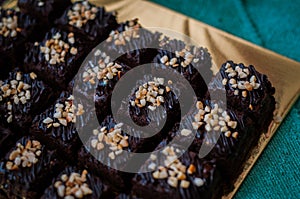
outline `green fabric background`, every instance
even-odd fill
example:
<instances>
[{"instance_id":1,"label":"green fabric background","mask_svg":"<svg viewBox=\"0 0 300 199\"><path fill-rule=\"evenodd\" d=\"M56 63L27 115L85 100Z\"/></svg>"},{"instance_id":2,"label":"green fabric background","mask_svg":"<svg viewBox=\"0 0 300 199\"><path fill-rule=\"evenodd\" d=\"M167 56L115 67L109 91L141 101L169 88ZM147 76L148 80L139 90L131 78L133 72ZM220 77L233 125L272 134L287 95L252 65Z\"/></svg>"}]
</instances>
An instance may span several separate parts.
<instances>
[{"instance_id":1,"label":"green fabric background","mask_svg":"<svg viewBox=\"0 0 300 199\"><path fill-rule=\"evenodd\" d=\"M249 41L300 62L300 1L269 0L227 0L223 1L211 0L152 0L152 1L182 13ZM300 158L299 154L300 150L300 98L298 100L276 133L235 196L236 199L245 198L292 198L300 198Z\"/></svg>"}]
</instances>

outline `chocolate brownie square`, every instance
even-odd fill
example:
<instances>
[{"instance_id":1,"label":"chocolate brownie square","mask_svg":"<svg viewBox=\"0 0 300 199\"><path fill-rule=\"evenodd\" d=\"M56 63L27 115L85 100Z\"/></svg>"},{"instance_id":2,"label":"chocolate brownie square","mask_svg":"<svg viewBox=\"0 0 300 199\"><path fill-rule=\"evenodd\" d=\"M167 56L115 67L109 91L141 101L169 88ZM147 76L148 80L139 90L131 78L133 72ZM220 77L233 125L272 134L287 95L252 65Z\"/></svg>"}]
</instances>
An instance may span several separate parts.
<instances>
[{"instance_id":1,"label":"chocolate brownie square","mask_svg":"<svg viewBox=\"0 0 300 199\"><path fill-rule=\"evenodd\" d=\"M114 87L114 86L121 77L123 75L130 70L130 67L124 64L117 62L113 62L110 57L105 51L101 51L99 48L95 48L89 56L84 61L74 81L75 85L73 90L79 93L90 99L95 97L94 96L97 89L97 95L101 95L105 93L108 95L110 95Z\"/></svg>"},{"instance_id":2,"label":"chocolate brownie square","mask_svg":"<svg viewBox=\"0 0 300 199\"><path fill-rule=\"evenodd\" d=\"M142 126L151 125L155 123L159 124L163 121L158 121L165 117L166 121L162 130L162 131L167 132L172 128L174 124L180 121L181 117L181 111L178 96L172 91L171 87L170 82L163 78L155 77L152 79L150 74L149 77L145 75L145 79L149 79L149 81L143 81L143 83L138 85L133 93L130 97L129 102L129 114L132 119L137 125ZM155 126L152 126L153 130L155 129Z\"/></svg>"},{"instance_id":3,"label":"chocolate brownie square","mask_svg":"<svg viewBox=\"0 0 300 199\"><path fill-rule=\"evenodd\" d=\"M222 195L221 176L214 160L199 159L196 152L182 151L181 147L176 145L168 146L162 144L156 149L160 151L155 156L153 153L141 168L141 171L152 170L149 172L136 174L133 180L133 186L132 191L137 197L146 198L217 198ZM182 154L180 158L178 154Z\"/></svg>"},{"instance_id":4,"label":"chocolate brownie square","mask_svg":"<svg viewBox=\"0 0 300 199\"><path fill-rule=\"evenodd\" d=\"M251 118L242 112L232 110L226 107L225 103L207 100L205 101L198 101L193 113L183 118L184 123L179 129L179 124L170 131L168 136L167 143L173 141L182 146L186 146L189 144L189 150L202 156L199 157L205 157L216 160L216 163L222 172L222 174L225 184L228 185L227 190L231 189L234 181L242 171L244 162L247 158L252 148L257 145L259 139L262 132L256 130L255 123ZM192 140L191 144L188 140Z\"/></svg>"},{"instance_id":5,"label":"chocolate brownie square","mask_svg":"<svg viewBox=\"0 0 300 199\"><path fill-rule=\"evenodd\" d=\"M211 72L212 63L210 54L207 49L203 47L199 47L188 45L182 41L165 37L160 42L160 48L158 49L158 53L152 62L159 64L159 67L165 68L169 67L175 70L185 78L190 84L194 90L197 97L203 99L207 91L207 85L210 81L213 75L212 70Z\"/></svg>"},{"instance_id":6,"label":"chocolate brownie square","mask_svg":"<svg viewBox=\"0 0 300 199\"><path fill-rule=\"evenodd\" d=\"M9 78L0 83L0 109L2 113L0 116L0 121L4 127L9 126L17 132L22 131L20 129L28 129L32 120L35 116L41 112L55 99L56 95L51 88L42 81L39 76L32 72L28 73L23 73L18 70L10 73Z\"/></svg>"},{"instance_id":7,"label":"chocolate brownie square","mask_svg":"<svg viewBox=\"0 0 300 199\"><path fill-rule=\"evenodd\" d=\"M45 82L54 87L62 88L66 88L68 84L73 78L77 72L87 52L89 46L83 38L79 35L69 32L64 31L54 28L52 28L46 35L42 42L36 42L33 44L27 44L27 52L25 56L24 63L24 67L25 71L32 71L43 78Z\"/></svg>"},{"instance_id":8,"label":"chocolate brownie square","mask_svg":"<svg viewBox=\"0 0 300 199\"><path fill-rule=\"evenodd\" d=\"M273 112L275 109L275 97L274 99L275 88L271 84L266 75L261 73L257 71L253 65L248 66L241 63L237 64L232 61L226 61L222 66L219 72L213 80L210 86L212 92L220 93L220 90L226 90L227 104L231 109L237 110L243 112L253 119L257 125L256 128L259 131L266 131L269 125L273 118Z\"/></svg>"},{"instance_id":9,"label":"chocolate brownie square","mask_svg":"<svg viewBox=\"0 0 300 199\"><path fill-rule=\"evenodd\" d=\"M83 106L81 100L84 101L84 99L74 99L73 95L68 91L63 91L58 98L55 103L48 107L49 108L39 115L35 117L32 124L30 133L31 133L42 140L48 143L49 147L53 148L57 148L62 151L61 156L72 161L75 157L76 152L82 144L78 135L78 130L86 127L86 126L89 121L91 113L88 108Z\"/></svg>"},{"instance_id":10,"label":"chocolate brownie square","mask_svg":"<svg viewBox=\"0 0 300 199\"><path fill-rule=\"evenodd\" d=\"M142 28L141 24L138 21L138 19L134 19L120 24L115 30L111 31L108 38L99 46L114 60L116 59L122 63L126 64L132 68L144 64L151 63L154 57L157 53L157 49L159 46L159 39L162 34L157 32L153 33L145 28Z\"/></svg>"},{"instance_id":11,"label":"chocolate brownie square","mask_svg":"<svg viewBox=\"0 0 300 199\"><path fill-rule=\"evenodd\" d=\"M25 54L24 47L25 42L34 38L38 35L35 32L37 24L36 20L25 14L16 11L12 9L6 9L0 8L0 46L1 62L6 63L0 67L4 69L2 75L5 71L6 75L9 70L10 72L10 68L20 64L23 62L24 54Z\"/></svg>"},{"instance_id":12,"label":"chocolate brownie square","mask_svg":"<svg viewBox=\"0 0 300 199\"><path fill-rule=\"evenodd\" d=\"M58 159L57 155L56 150L51 150L46 147L44 143L32 137L22 137L16 144L7 154L0 162L0 188L5 194L8 198L36 198L40 196L42 191L49 185L48 179L57 174L60 168L64 164Z\"/></svg>"},{"instance_id":13,"label":"chocolate brownie square","mask_svg":"<svg viewBox=\"0 0 300 199\"><path fill-rule=\"evenodd\" d=\"M61 28L72 32L76 32L81 34L93 41L93 46L96 46L100 42L101 42L107 38L111 30L116 29L117 25L116 17L114 12L107 12L104 7L99 7L94 5L85 0L82 1L76 1L66 9L64 13L55 23L57 25Z\"/></svg>"},{"instance_id":14,"label":"chocolate brownie square","mask_svg":"<svg viewBox=\"0 0 300 199\"><path fill-rule=\"evenodd\" d=\"M117 83L122 84L122 80L119 82L123 75L131 69L128 66L124 64L120 64L116 62L110 62L107 64L105 64L105 68L98 73L97 76L98 80L98 84L96 89L96 93L94 95L95 107L99 122L103 122L102 121L107 114L111 113L111 98L115 87Z\"/></svg>"}]
</instances>

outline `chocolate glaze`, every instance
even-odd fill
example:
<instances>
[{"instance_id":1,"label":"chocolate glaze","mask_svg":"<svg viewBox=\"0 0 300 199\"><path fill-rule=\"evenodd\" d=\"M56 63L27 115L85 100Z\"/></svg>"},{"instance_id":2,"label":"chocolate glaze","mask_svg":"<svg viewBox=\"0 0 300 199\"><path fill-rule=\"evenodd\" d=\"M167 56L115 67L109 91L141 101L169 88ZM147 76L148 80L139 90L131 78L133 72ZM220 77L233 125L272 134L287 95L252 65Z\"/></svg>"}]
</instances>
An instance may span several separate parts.
<instances>
[{"instance_id":1,"label":"chocolate glaze","mask_svg":"<svg viewBox=\"0 0 300 199\"><path fill-rule=\"evenodd\" d=\"M0 76L0 80L3 80L7 78L9 73L9 72L13 70L15 63L14 65L14 60L13 60L10 58L15 56L13 54L9 55L6 53L2 53L4 54L0 54L0 69L1 71Z\"/></svg>"},{"instance_id":2,"label":"chocolate glaze","mask_svg":"<svg viewBox=\"0 0 300 199\"><path fill-rule=\"evenodd\" d=\"M48 179L57 174L59 170L58 169L63 165L62 161L58 159L57 155L55 150L49 150L42 142L41 144L43 145L41 149L42 153L38 158L38 162L31 167L21 168L14 171L7 170L5 165L11 152L8 152L6 156L0 163L0 189L5 193L8 198L20 198L24 197L29 198L36 198L40 196L43 191L50 183ZM16 143L21 143L22 145L26 145L26 143L29 139L33 140L33 137L23 137ZM11 150L15 150L15 147L11 149Z\"/></svg>"},{"instance_id":3,"label":"chocolate glaze","mask_svg":"<svg viewBox=\"0 0 300 199\"><path fill-rule=\"evenodd\" d=\"M84 197L86 199L90 199L113 198L113 193L110 191L108 186L104 184L103 183L98 177L92 174L91 174L88 169L87 179L86 183L87 183L89 187L93 192L93 193ZM54 187L54 183L59 180L61 180L61 175L66 174L69 176L72 172L75 172L81 174L82 170L75 167L69 166L68 166L55 178L53 178L52 183L45 191L41 198L44 199L58 199L60 198L57 193L57 189Z\"/></svg>"},{"instance_id":4,"label":"chocolate glaze","mask_svg":"<svg viewBox=\"0 0 300 199\"><path fill-rule=\"evenodd\" d=\"M87 168L92 172L97 175L101 177L105 182L112 185L114 190L120 190L124 189L126 184L124 180L125 175L124 175L120 172L104 165L93 156L83 147L79 150L78 158L79 164L80 167Z\"/></svg>"},{"instance_id":5,"label":"chocolate glaze","mask_svg":"<svg viewBox=\"0 0 300 199\"><path fill-rule=\"evenodd\" d=\"M26 73L22 73L22 81L30 85L31 86L30 91L31 96L30 100L23 105L21 102L18 104L13 103L13 99L9 98L4 98L2 102L0 102L0 109L5 113L0 115L0 120L3 126L8 126L16 130L16 132L20 131L19 128L24 130L28 129L34 117L45 109L50 103L54 101L55 97L57 96L49 86L42 81L38 78L34 80L30 78L30 74ZM13 118L12 123L7 123L8 112L7 107L7 102L11 100L12 108L12 112ZM4 81L4 84L8 83L12 80L16 80L16 75L19 70L17 68L15 71L10 73L9 78Z\"/></svg>"}]
</instances>

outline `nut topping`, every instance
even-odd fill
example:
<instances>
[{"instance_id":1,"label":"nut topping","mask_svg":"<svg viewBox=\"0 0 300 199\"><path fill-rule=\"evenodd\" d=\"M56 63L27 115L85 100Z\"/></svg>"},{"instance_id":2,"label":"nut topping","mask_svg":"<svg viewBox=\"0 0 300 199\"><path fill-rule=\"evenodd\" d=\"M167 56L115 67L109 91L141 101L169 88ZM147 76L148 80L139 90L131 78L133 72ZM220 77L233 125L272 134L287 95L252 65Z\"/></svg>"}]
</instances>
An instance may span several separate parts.
<instances>
[{"instance_id":1,"label":"nut topping","mask_svg":"<svg viewBox=\"0 0 300 199\"><path fill-rule=\"evenodd\" d=\"M39 141L33 140L28 140L25 146L20 143L19 142L16 146L16 149L11 152L9 156L9 161L7 161L6 165L6 169L11 170L15 170L21 167L30 167L38 162L38 158L41 154L41 150L42 146Z\"/></svg>"}]
</instances>

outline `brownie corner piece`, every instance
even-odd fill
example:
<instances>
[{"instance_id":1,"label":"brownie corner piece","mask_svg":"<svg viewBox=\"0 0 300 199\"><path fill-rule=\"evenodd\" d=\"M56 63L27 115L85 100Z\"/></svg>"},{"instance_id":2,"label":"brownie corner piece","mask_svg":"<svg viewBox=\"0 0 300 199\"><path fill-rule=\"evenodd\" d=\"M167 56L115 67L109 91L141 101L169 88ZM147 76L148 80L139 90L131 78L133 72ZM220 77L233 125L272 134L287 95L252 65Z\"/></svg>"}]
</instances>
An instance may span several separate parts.
<instances>
[{"instance_id":1,"label":"brownie corner piece","mask_svg":"<svg viewBox=\"0 0 300 199\"><path fill-rule=\"evenodd\" d=\"M23 73L17 69L10 73L8 78L2 82L0 80L0 108L3 114L0 115L1 122L4 127L9 126L13 128L26 129L28 128L34 116L38 114L54 99L55 95L52 89L48 85L41 81L39 76L32 72L28 73Z\"/></svg>"},{"instance_id":2,"label":"brownie corner piece","mask_svg":"<svg viewBox=\"0 0 300 199\"><path fill-rule=\"evenodd\" d=\"M257 124L256 128L260 131L265 131L268 127L273 118L273 114L275 107L276 102L274 97L275 89L272 85L267 76L257 71L253 65L248 66L242 63L235 63L232 61L228 61L223 63L220 70L218 75L213 79L210 85L212 92L222 89L223 90L225 89L227 100L227 105L232 109L237 110L243 112L253 119Z\"/></svg>"},{"instance_id":3,"label":"brownie corner piece","mask_svg":"<svg viewBox=\"0 0 300 199\"><path fill-rule=\"evenodd\" d=\"M42 141L41 142L33 137L26 136L17 141L15 146L6 154L5 158L2 159L0 163L0 188L5 194L9 198L35 198L41 195L41 191L45 189L49 184L47 180L53 176L51 175L55 175L59 168L63 165L62 161L58 159L57 154L55 150L49 150Z\"/></svg>"},{"instance_id":4,"label":"brownie corner piece","mask_svg":"<svg viewBox=\"0 0 300 199\"><path fill-rule=\"evenodd\" d=\"M76 32L81 34L92 40L95 45L99 43L96 42L101 42L108 37L110 31L117 27L116 17L114 12L107 12L104 7L100 7L92 4L86 0L81 0L74 3L67 8L64 13L60 18L55 21L55 24L59 27L63 29Z\"/></svg>"},{"instance_id":5,"label":"brownie corner piece","mask_svg":"<svg viewBox=\"0 0 300 199\"><path fill-rule=\"evenodd\" d=\"M63 152L59 155L72 161L75 160L76 154L81 145L81 141L78 133L80 129L86 128L90 118L91 111L81 103L80 99L74 99L74 96L68 91L63 91L60 95L58 99L52 104L43 112L35 117L33 121L30 129L30 133L42 140L48 143L49 147L54 148L58 148Z\"/></svg>"},{"instance_id":6,"label":"brownie corner piece","mask_svg":"<svg viewBox=\"0 0 300 199\"><path fill-rule=\"evenodd\" d=\"M64 31L56 28L52 28L51 30L47 32L45 37L42 42L28 43L26 48L28 49L24 59L24 67L25 71L33 71L38 75L42 77L45 82L54 87L57 87L62 89L66 88L68 84L73 78L76 74L86 54L89 49L89 45L86 41L82 36L69 31Z\"/></svg>"},{"instance_id":7,"label":"brownie corner piece","mask_svg":"<svg viewBox=\"0 0 300 199\"><path fill-rule=\"evenodd\" d=\"M68 198L66 197L73 198L100 199L101 198L113 198L114 193L109 190L109 186L103 183L100 178L96 176L89 172L89 170L76 168L77 167L67 166L57 177L53 178L52 183L44 192L41 198L44 199L49 199Z\"/></svg>"}]
</instances>

